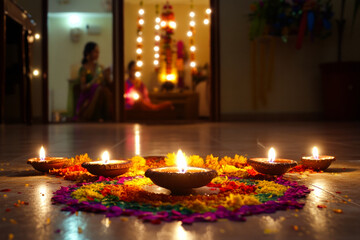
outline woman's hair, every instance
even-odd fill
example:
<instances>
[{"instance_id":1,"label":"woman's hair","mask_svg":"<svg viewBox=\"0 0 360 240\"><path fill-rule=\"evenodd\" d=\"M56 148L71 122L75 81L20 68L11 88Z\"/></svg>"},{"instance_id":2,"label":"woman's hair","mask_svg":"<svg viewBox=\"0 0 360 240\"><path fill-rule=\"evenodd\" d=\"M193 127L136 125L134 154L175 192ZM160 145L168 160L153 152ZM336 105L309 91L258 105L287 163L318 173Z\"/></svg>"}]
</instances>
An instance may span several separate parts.
<instances>
[{"instance_id":1,"label":"woman's hair","mask_svg":"<svg viewBox=\"0 0 360 240\"><path fill-rule=\"evenodd\" d=\"M88 54L89 54L96 48L97 44L98 43L93 42L90 42L86 43L86 44L83 51L83 58L81 62L83 64L85 64L87 62L87 58Z\"/></svg>"},{"instance_id":2,"label":"woman's hair","mask_svg":"<svg viewBox=\"0 0 360 240\"><path fill-rule=\"evenodd\" d=\"M129 62L128 67L128 72L130 72L131 68L134 66L136 62L133 60Z\"/></svg>"}]
</instances>

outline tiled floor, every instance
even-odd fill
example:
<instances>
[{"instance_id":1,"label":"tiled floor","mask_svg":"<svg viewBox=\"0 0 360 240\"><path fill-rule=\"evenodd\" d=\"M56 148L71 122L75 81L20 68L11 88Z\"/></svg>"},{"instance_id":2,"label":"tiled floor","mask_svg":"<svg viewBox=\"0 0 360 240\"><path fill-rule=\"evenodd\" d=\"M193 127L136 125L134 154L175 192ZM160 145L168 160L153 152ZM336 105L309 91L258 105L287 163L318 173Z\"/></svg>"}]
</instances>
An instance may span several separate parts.
<instances>
[{"instance_id":1,"label":"tiled floor","mask_svg":"<svg viewBox=\"0 0 360 240\"><path fill-rule=\"evenodd\" d=\"M359 239L360 233L360 123L282 122L280 123L203 123L179 125L97 124L35 125L30 127L19 125L0 126L0 189L11 189L11 192L0 192L0 239L7 239L11 232L16 239L201 239ZM115 217L108 222L102 215L83 213L72 215L60 211L61 206L51 204L52 193L62 185L67 185L71 183L52 176L39 174L25 163L28 158L37 156L40 145L44 145L51 156L72 156L86 152L93 158L98 158L104 149L108 149L114 157L130 157L136 154L145 155L163 155L169 152L175 152L180 148L187 154L196 154L204 156L212 153L216 156L243 154L250 156L267 156L266 150L262 147L275 146L279 157L298 160L302 154L309 154L313 145L317 145L323 153L335 155L337 160L327 172L303 177L297 174L286 174L287 177L300 182L315 190L308 195L304 209L299 211L285 211L248 217L246 222L233 222L226 220L213 223L196 223L190 226L181 226L179 222L163 223L159 225L145 224L140 220L132 217L126 223ZM14 207L18 200L29 202L28 206ZM316 205L326 203L327 209L319 209ZM344 213L335 213L332 209L342 209ZM351 198L351 202L345 204L342 200ZM292 225L297 225L300 230L294 231ZM57 229L61 229L61 233L53 233ZM83 229L82 233L78 233L78 227Z\"/></svg>"}]
</instances>

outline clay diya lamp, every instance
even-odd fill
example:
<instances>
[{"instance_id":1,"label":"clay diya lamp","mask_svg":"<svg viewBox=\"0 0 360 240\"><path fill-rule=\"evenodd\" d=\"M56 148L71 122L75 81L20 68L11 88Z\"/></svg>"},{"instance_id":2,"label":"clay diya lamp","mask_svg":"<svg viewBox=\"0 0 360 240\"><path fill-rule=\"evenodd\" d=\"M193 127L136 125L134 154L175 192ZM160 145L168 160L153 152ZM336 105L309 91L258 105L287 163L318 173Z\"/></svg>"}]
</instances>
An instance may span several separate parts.
<instances>
[{"instance_id":1,"label":"clay diya lamp","mask_svg":"<svg viewBox=\"0 0 360 240\"><path fill-rule=\"evenodd\" d=\"M324 170L328 168L331 164L332 162L336 160L334 156L324 155L319 155L319 152L317 147L314 147L312 150L313 155L311 156L303 156L300 163L305 166L308 167L312 168L316 170Z\"/></svg>"},{"instance_id":2,"label":"clay diya lamp","mask_svg":"<svg viewBox=\"0 0 360 240\"><path fill-rule=\"evenodd\" d=\"M296 166L297 162L293 160L287 159L276 159L276 154L274 148L270 148L268 155L268 158L251 158L247 160L247 163L253 167L254 169L260 173L272 175L281 175L285 173L291 168Z\"/></svg>"},{"instance_id":3,"label":"clay diya lamp","mask_svg":"<svg viewBox=\"0 0 360 240\"><path fill-rule=\"evenodd\" d=\"M32 158L28 159L27 163L33 166L34 169L41 172L47 172L52 169L58 169L63 167L68 160L67 158L61 157L45 157L45 151L43 147L43 145L40 150L39 158Z\"/></svg>"},{"instance_id":4,"label":"clay diya lamp","mask_svg":"<svg viewBox=\"0 0 360 240\"><path fill-rule=\"evenodd\" d=\"M102 155L102 161L98 161L86 162L82 163L82 167L86 168L90 173L94 175L113 178L117 176L121 175L127 172L131 166L132 162L128 160L110 160L110 157L108 151L105 151Z\"/></svg>"},{"instance_id":5,"label":"clay diya lamp","mask_svg":"<svg viewBox=\"0 0 360 240\"><path fill-rule=\"evenodd\" d=\"M154 168L149 169L145 172L145 176L151 179L155 184L159 186L170 190L172 195L181 195L190 194L193 188L198 188L207 185L211 180L217 176L217 172L215 170L207 168L191 167L187 166L186 158L180 149L176 156L177 166Z\"/></svg>"}]
</instances>

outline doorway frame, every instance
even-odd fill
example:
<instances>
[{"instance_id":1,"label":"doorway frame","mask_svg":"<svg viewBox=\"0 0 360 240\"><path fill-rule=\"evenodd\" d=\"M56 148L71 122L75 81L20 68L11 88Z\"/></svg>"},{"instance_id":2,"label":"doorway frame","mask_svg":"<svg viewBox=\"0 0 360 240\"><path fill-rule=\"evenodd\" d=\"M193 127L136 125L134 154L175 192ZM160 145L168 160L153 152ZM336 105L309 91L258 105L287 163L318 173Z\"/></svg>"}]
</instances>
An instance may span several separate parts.
<instances>
[{"instance_id":1,"label":"doorway frame","mask_svg":"<svg viewBox=\"0 0 360 240\"><path fill-rule=\"evenodd\" d=\"M115 105L115 122L125 122L124 93L124 27L124 0L112 0L113 27L113 78L119 81L114 81L115 87ZM212 10L210 32L210 107L210 121L219 122L221 114L220 107L220 24L219 7L220 0L210 0L210 6ZM48 117L49 115L49 102L48 87L49 87L48 78L48 0L42 0L42 35L43 37L42 44L42 115L43 123L49 123Z\"/></svg>"}]
</instances>

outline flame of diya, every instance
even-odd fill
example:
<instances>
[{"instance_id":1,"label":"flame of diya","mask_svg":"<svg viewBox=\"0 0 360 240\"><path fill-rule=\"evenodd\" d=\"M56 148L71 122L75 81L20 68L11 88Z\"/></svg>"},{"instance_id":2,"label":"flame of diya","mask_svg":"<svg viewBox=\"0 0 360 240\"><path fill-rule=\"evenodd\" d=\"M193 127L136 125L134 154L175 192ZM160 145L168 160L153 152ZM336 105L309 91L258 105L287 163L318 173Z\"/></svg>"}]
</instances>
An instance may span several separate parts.
<instances>
[{"instance_id":1,"label":"flame of diya","mask_svg":"<svg viewBox=\"0 0 360 240\"><path fill-rule=\"evenodd\" d=\"M310 167L316 170L324 170L328 168L331 164L332 162L336 160L337 159L333 156L325 155L319 155L319 151L317 147L313 147L312 151L313 155L311 156L303 156L301 159L301 164L306 165L304 166Z\"/></svg>"},{"instance_id":2,"label":"flame of diya","mask_svg":"<svg viewBox=\"0 0 360 240\"><path fill-rule=\"evenodd\" d=\"M63 167L64 165L68 160L67 158L61 157L46 157L44 147L42 146L40 150L39 157L40 158L32 158L28 159L27 163L33 166L33 168L41 172L47 172L52 169L58 169Z\"/></svg>"},{"instance_id":3,"label":"flame of diya","mask_svg":"<svg viewBox=\"0 0 360 240\"><path fill-rule=\"evenodd\" d=\"M190 193L192 188L198 188L207 185L213 178L217 176L217 172L215 170L207 168L192 167L188 167L185 156L180 149L176 156L177 166L154 168L149 169L145 172L145 176L151 179L155 184L159 186L170 190L172 194L177 194L177 195Z\"/></svg>"},{"instance_id":4,"label":"flame of diya","mask_svg":"<svg viewBox=\"0 0 360 240\"><path fill-rule=\"evenodd\" d=\"M104 151L102 155L102 159L101 161L97 161L87 162L82 163L82 167L86 168L91 174L99 176L110 177L112 178L123 174L126 173L131 166L132 162L128 160L110 160L110 157L108 151Z\"/></svg>"},{"instance_id":5,"label":"flame of diya","mask_svg":"<svg viewBox=\"0 0 360 240\"><path fill-rule=\"evenodd\" d=\"M287 159L282 159L276 158L276 153L274 148L270 148L268 155L268 158L249 158L246 162L250 165L257 171L264 174L277 175L281 175L285 173L291 168L297 165L297 162L293 160Z\"/></svg>"}]
</instances>

